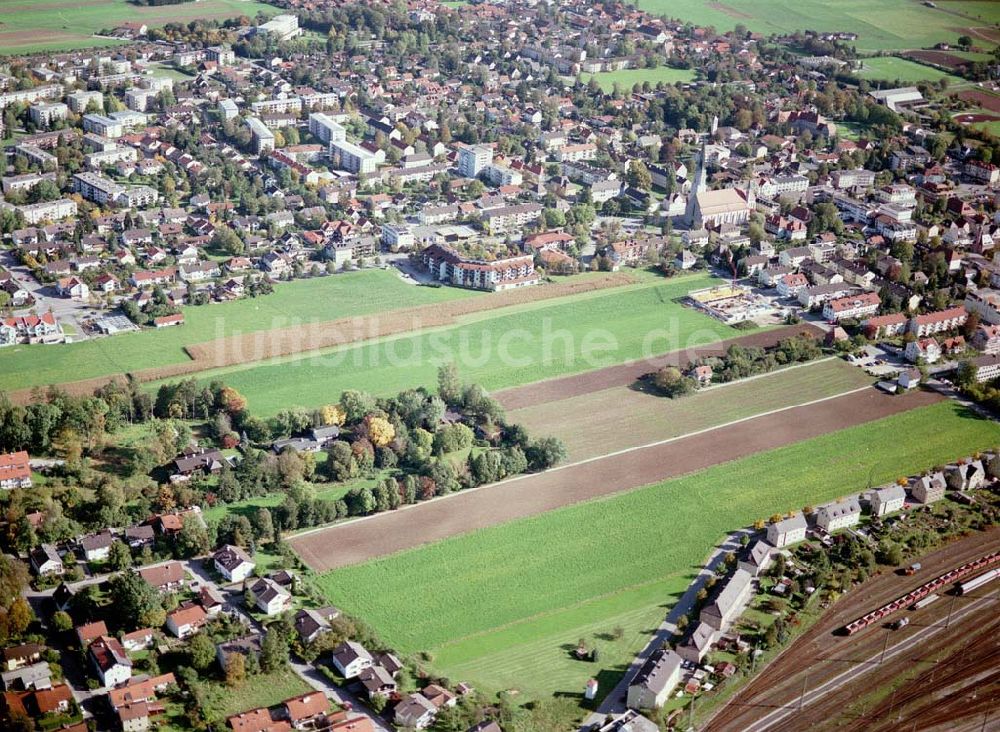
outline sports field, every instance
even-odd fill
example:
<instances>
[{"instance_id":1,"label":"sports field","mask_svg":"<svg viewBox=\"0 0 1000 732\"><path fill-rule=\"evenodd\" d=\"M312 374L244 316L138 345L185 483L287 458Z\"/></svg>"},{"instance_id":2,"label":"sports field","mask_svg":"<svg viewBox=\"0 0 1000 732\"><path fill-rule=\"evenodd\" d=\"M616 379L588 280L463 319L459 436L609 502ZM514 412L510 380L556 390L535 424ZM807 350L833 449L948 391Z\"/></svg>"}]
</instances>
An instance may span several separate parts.
<instances>
[{"instance_id":1,"label":"sports field","mask_svg":"<svg viewBox=\"0 0 1000 732\"><path fill-rule=\"evenodd\" d=\"M644 488L498 526L323 575L319 581L331 601L369 621L387 641L408 652L428 650L436 670L454 679L467 679L486 691L517 687L528 699L560 692L577 694L591 675L610 682L629 661L715 543L726 533L770 514L830 500L998 443L1000 426L946 401L748 457ZM602 649L600 666L572 661L568 651L582 635ZM616 625L623 629L621 640L609 640Z\"/></svg>"},{"instance_id":2,"label":"sports field","mask_svg":"<svg viewBox=\"0 0 1000 732\"><path fill-rule=\"evenodd\" d=\"M729 30L740 24L751 31L769 35L805 30L855 32L859 37L853 44L860 50L884 50L929 47L941 41L954 43L960 35L970 35L979 43L995 45L998 39L987 26L1000 22L1000 7L994 2L953 2L941 0L936 8L927 7L918 0L881 0L875 3L864 0L766 0L725 0L721 2L706 0L638 0L639 7L654 14L674 17L700 25L710 25L720 30ZM970 27L985 28L977 33L968 31Z\"/></svg>"},{"instance_id":3,"label":"sports field","mask_svg":"<svg viewBox=\"0 0 1000 732\"><path fill-rule=\"evenodd\" d=\"M235 367L205 372L203 379L220 378L246 396L253 413L267 416L290 406L313 406L336 400L344 389L363 389L378 395L390 394L415 385L434 385L439 364L454 360L464 380L494 390L566 374L582 372L698 344L712 343L738 333L734 329L674 301L689 290L706 286L712 279L707 275L695 275L663 280L648 280L637 285L479 313L462 319L462 325L432 329L357 346L331 349L318 353L245 367Z\"/></svg>"},{"instance_id":4,"label":"sports field","mask_svg":"<svg viewBox=\"0 0 1000 732\"><path fill-rule=\"evenodd\" d=\"M616 82L622 91L627 92L631 90L635 84L647 82L654 87L659 83L673 84L677 82L689 82L695 79L696 74L694 70L686 69L679 69L663 66L655 68L629 69L601 72L595 74L582 74L581 78L586 83L591 78L596 78L602 90L606 92L612 91Z\"/></svg>"},{"instance_id":5,"label":"sports field","mask_svg":"<svg viewBox=\"0 0 1000 732\"><path fill-rule=\"evenodd\" d=\"M185 324L179 327L133 333L57 346L16 346L0 349L0 389L8 390L64 382L188 361L183 346L240 333L256 332L412 306L445 302L475 296L472 292L453 288L426 288L406 284L392 271L367 270L358 272L278 284L271 295L219 304L184 308Z\"/></svg>"},{"instance_id":6,"label":"sports field","mask_svg":"<svg viewBox=\"0 0 1000 732\"><path fill-rule=\"evenodd\" d=\"M961 78L928 66L896 57L889 56L864 59L862 69L855 74L863 79L894 82L898 81L904 84L913 84L924 81L936 82L943 78L947 79L950 84L959 84L965 81Z\"/></svg>"},{"instance_id":7,"label":"sports field","mask_svg":"<svg viewBox=\"0 0 1000 732\"><path fill-rule=\"evenodd\" d=\"M566 443L569 461L583 459L607 452L687 434L769 411L828 397L870 385L872 380L864 371L839 359L830 359L774 372L757 378L719 386L677 399L669 399L623 386L512 411L508 415L510 420L526 427L531 434L555 434Z\"/></svg>"},{"instance_id":8,"label":"sports field","mask_svg":"<svg viewBox=\"0 0 1000 732\"><path fill-rule=\"evenodd\" d=\"M254 18L260 11L272 15L279 11L276 7L254 0L201 0L179 4L152 7L135 5L123 0L3 0L0 4L0 53L26 53L49 50L63 50L118 43L114 39L94 38L93 34L103 29L110 29L125 21L142 22L151 27L158 27L173 22L186 22L197 19L225 19L243 16Z\"/></svg>"}]
</instances>

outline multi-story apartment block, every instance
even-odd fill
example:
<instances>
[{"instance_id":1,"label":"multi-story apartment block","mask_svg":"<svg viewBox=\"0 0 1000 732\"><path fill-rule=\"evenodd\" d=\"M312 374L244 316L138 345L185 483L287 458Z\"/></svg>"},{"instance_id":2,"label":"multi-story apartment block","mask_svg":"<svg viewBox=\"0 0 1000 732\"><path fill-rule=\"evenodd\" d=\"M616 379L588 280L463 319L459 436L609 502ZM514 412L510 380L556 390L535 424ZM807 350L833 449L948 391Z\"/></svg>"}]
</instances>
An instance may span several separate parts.
<instances>
[{"instance_id":1,"label":"multi-story apartment block","mask_svg":"<svg viewBox=\"0 0 1000 732\"><path fill-rule=\"evenodd\" d=\"M458 163L457 168L459 175L469 178L475 178L488 166L492 164L493 154L493 148L487 145L461 147L458 152Z\"/></svg>"},{"instance_id":2,"label":"multi-story apartment block","mask_svg":"<svg viewBox=\"0 0 1000 732\"><path fill-rule=\"evenodd\" d=\"M275 145L275 136L262 121L255 117L249 117L244 121L251 134L253 148L256 154L262 154L274 149Z\"/></svg>"}]
</instances>

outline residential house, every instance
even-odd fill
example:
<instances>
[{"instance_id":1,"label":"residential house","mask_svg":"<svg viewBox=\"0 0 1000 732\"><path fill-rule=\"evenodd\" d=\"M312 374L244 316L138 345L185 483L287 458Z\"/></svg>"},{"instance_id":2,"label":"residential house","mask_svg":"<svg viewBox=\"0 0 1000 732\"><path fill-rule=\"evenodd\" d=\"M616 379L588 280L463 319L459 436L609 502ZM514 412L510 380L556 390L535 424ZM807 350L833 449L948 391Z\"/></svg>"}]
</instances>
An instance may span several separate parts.
<instances>
[{"instance_id":1,"label":"residential house","mask_svg":"<svg viewBox=\"0 0 1000 732\"><path fill-rule=\"evenodd\" d=\"M92 642L88 649L88 656L98 675L103 686L110 688L126 682L131 678L132 670L132 663L128 655L120 643L116 638L104 635L99 637Z\"/></svg>"},{"instance_id":2,"label":"residential house","mask_svg":"<svg viewBox=\"0 0 1000 732\"><path fill-rule=\"evenodd\" d=\"M947 467L945 473L945 478L949 488L956 491L969 491L982 488L986 481L986 472L982 461L978 459L963 462Z\"/></svg>"},{"instance_id":3,"label":"residential house","mask_svg":"<svg viewBox=\"0 0 1000 732\"><path fill-rule=\"evenodd\" d=\"M253 597L255 606L266 615L275 615L287 609L291 602L291 594L271 579L267 578L260 578L250 586L250 591Z\"/></svg>"},{"instance_id":4,"label":"residential house","mask_svg":"<svg viewBox=\"0 0 1000 732\"><path fill-rule=\"evenodd\" d=\"M49 544L41 544L29 552L29 559L32 569L37 575L42 576L56 574L62 574L64 570L63 562L59 555L55 545Z\"/></svg>"},{"instance_id":5,"label":"residential house","mask_svg":"<svg viewBox=\"0 0 1000 732\"><path fill-rule=\"evenodd\" d=\"M937 472L932 474L922 476L915 481L911 486L911 492L915 500L925 504L933 503L944 498L947 487L947 482L942 472Z\"/></svg>"},{"instance_id":6,"label":"residential house","mask_svg":"<svg viewBox=\"0 0 1000 732\"><path fill-rule=\"evenodd\" d=\"M110 531L104 531L99 533L83 537L80 541L80 546L85 558L88 562L102 562L107 560L110 554L110 548L114 541L114 538Z\"/></svg>"},{"instance_id":7,"label":"residential house","mask_svg":"<svg viewBox=\"0 0 1000 732\"><path fill-rule=\"evenodd\" d=\"M818 508L816 512L816 521L818 526L829 533L855 525L860 521L861 509L857 499L852 498L847 500L825 505Z\"/></svg>"},{"instance_id":8,"label":"residential house","mask_svg":"<svg viewBox=\"0 0 1000 732\"><path fill-rule=\"evenodd\" d=\"M704 607L700 614L700 620L718 630L722 631L741 613L746 601L752 592L753 577L749 572L738 568L730 578L724 582L721 590L717 594L714 600Z\"/></svg>"},{"instance_id":9,"label":"residential house","mask_svg":"<svg viewBox=\"0 0 1000 732\"><path fill-rule=\"evenodd\" d=\"M669 649L661 649L651 654L629 684L627 694L627 706L631 709L652 709L661 707L680 680L683 660L681 656Z\"/></svg>"},{"instance_id":10,"label":"residential house","mask_svg":"<svg viewBox=\"0 0 1000 732\"><path fill-rule=\"evenodd\" d=\"M76 634L81 646L84 647L91 642L102 636L107 636L109 633L105 621L101 620L79 626L75 630Z\"/></svg>"},{"instance_id":11,"label":"residential house","mask_svg":"<svg viewBox=\"0 0 1000 732\"><path fill-rule=\"evenodd\" d=\"M332 658L333 664L339 674L348 680L359 676L362 671L374 665L374 660L370 653L361 645L353 641L345 641L333 650Z\"/></svg>"},{"instance_id":12,"label":"residential house","mask_svg":"<svg viewBox=\"0 0 1000 732\"><path fill-rule=\"evenodd\" d=\"M869 494L869 502L872 514L880 517L902 509L904 505L906 497L905 491L903 487L898 485L894 485L871 491Z\"/></svg>"},{"instance_id":13,"label":"residential house","mask_svg":"<svg viewBox=\"0 0 1000 732\"><path fill-rule=\"evenodd\" d=\"M4 670L9 671L17 670L32 665L41 661L43 652L46 650L45 646L34 643L28 643L8 647L3 649L2 654L3 658Z\"/></svg>"},{"instance_id":14,"label":"residential house","mask_svg":"<svg viewBox=\"0 0 1000 732\"><path fill-rule=\"evenodd\" d=\"M395 708L393 720L397 726L419 729L425 729L431 725L437 713L437 707L419 692L414 692L403 698Z\"/></svg>"},{"instance_id":15,"label":"residential house","mask_svg":"<svg viewBox=\"0 0 1000 732\"><path fill-rule=\"evenodd\" d=\"M145 732L151 727L151 721L150 717L151 713L150 705L145 702L139 702L118 708L118 716L119 724L123 732Z\"/></svg>"},{"instance_id":16,"label":"residential house","mask_svg":"<svg viewBox=\"0 0 1000 732\"><path fill-rule=\"evenodd\" d=\"M802 513L798 512L793 516L768 525L766 532L767 541L775 547L780 548L804 540L806 535L807 523Z\"/></svg>"},{"instance_id":17,"label":"residential house","mask_svg":"<svg viewBox=\"0 0 1000 732\"><path fill-rule=\"evenodd\" d=\"M325 608L304 608L298 611L294 618L295 628L301 642L307 644L312 642L330 628L330 620L339 616L340 611L333 607Z\"/></svg>"},{"instance_id":18,"label":"residential house","mask_svg":"<svg viewBox=\"0 0 1000 732\"><path fill-rule=\"evenodd\" d=\"M372 698L376 696L381 696L387 698L396 693L398 686L392 674L380 665L375 665L361 671L357 678L365 688L368 697Z\"/></svg>"},{"instance_id":19,"label":"residential house","mask_svg":"<svg viewBox=\"0 0 1000 732\"><path fill-rule=\"evenodd\" d=\"M295 729L305 729L315 726L319 726L330 710L329 699L321 692L315 691L283 701L283 712Z\"/></svg>"},{"instance_id":20,"label":"residential house","mask_svg":"<svg viewBox=\"0 0 1000 732\"><path fill-rule=\"evenodd\" d=\"M685 641L677 646L676 651L683 659L692 663L699 664L708 653L720 635L719 631L707 623L701 621Z\"/></svg>"},{"instance_id":21,"label":"residential house","mask_svg":"<svg viewBox=\"0 0 1000 732\"><path fill-rule=\"evenodd\" d=\"M136 652L144 650L148 648L153 644L155 632L152 628L142 628L122 635L121 640L122 645L125 650L131 652Z\"/></svg>"},{"instance_id":22,"label":"residential house","mask_svg":"<svg viewBox=\"0 0 1000 732\"><path fill-rule=\"evenodd\" d=\"M0 685L5 691L22 690L20 691L51 689L51 678L52 670L46 661L38 661L34 663L0 673Z\"/></svg>"},{"instance_id":23,"label":"residential house","mask_svg":"<svg viewBox=\"0 0 1000 732\"><path fill-rule=\"evenodd\" d=\"M168 631L178 638L185 638L197 632L209 619L202 605L192 604L177 609L168 614L166 624Z\"/></svg>"},{"instance_id":24,"label":"residential house","mask_svg":"<svg viewBox=\"0 0 1000 732\"><path fill-rule=\"evenodd\" d=\"M756 540L749 546L745 552L745 556L738 561L738 568L748 572L751 576L756 577L760 576L770 565L773 559L775 547L762 540Z\"/></svg>"},{"instance_id":25,"label":"residential house","mask_svg":"<svg viewBox=\"0 0 1000 732\"><path fill-rule=\"evenodd\" d=\"M213 557L215 569L230 582L242 582L253 573L256 565L240 547L231 545L226 545L215 553Z\"/></svg>"},{"instance_id":26,"label":"residential house","mask_svg":"<svg viewBox=\"0 0 1000 732\"><path fill-rule=\"evenodd\" d=\"M905 357L912 363L916 363L920 361L930 364L937 362L942 357L942 351L940 345L932 338L916 339L907 343L904 352Z\"/></svg>"},{"instance_id":27,"label":"residential house","mask_svg":"<svg viewBox=\"0 0 1000 732\"><path fill-rule=\"evenodd\" d=\"M29 454L25 450L16 452L0 454L0 489L8 490L16 488L28 488L32 486Z\"/></svg>"},{"instance_id":28,"label":"residential house","mask_svg":"<svg viewBox=\"0 0 1000 732\"><path fill-rule=\"evenodd\" d=\"M139 569L139 574L150 586L162 592L178 589L184 584L185 576L183 565L177 561L169 561L162 564Z\"/></svg>"}]
</instances>

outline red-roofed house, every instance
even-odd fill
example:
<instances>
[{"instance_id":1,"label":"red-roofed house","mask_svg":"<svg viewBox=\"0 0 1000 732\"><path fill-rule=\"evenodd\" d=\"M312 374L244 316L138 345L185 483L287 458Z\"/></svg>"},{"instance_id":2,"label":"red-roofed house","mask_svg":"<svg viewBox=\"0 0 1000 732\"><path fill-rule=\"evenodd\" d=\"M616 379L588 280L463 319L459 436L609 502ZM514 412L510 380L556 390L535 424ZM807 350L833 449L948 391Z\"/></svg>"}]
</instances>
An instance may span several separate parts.
<instances>
[{"instance_id":1,"label":"red-roofed house","mask_svg":"<svg viewBox=\"0 0 1000 732\"><path fill-rule=\"evenodd\" d=\"M179 638L184 638L194 634L207 622L207 614L201 605L192 605L180 608L172 612L167 616L166 627L172 634Z\"/></svg>"},{"instance_id":2,"label":"red-roofed house","mask_svg":"<svg viewBox=\"0 0 1000 732\"><path fill-rule=\"evenodd\" d=\"M0 454L0 488L8 490L16 488L27 488L32 486L29 456L25 450L12 453Z\"/></svg>"},{"instance_id":3,"label":"red-roofed house","mask_svg":"<svg viewBox=\"0 0 1000 732\"><path fill-rule=\"evenodd\" d=\"M300 729L315 725L318 720L326 715L329 710L329 701L322 692L312 692L284 701L285 712L293 727Z\"/></svg>"}]
</instances>

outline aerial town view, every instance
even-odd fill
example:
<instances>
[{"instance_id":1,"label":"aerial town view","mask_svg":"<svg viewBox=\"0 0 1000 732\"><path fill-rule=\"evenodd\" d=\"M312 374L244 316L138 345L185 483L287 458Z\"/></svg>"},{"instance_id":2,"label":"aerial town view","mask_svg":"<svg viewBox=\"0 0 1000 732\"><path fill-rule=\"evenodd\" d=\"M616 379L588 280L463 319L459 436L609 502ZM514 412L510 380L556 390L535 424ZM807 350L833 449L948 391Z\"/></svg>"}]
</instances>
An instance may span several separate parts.
<instances>
[{"instance_id":1,"label":"aerial town view","mask_svg":"<svg viewBox=\"0 0 1000 732\"><path fill-rule=\"evenodd\" d=\"M7 732L794 732L1000 732L1000 0L0 0L0 730Z\"/></svg>"}]
</instances>

